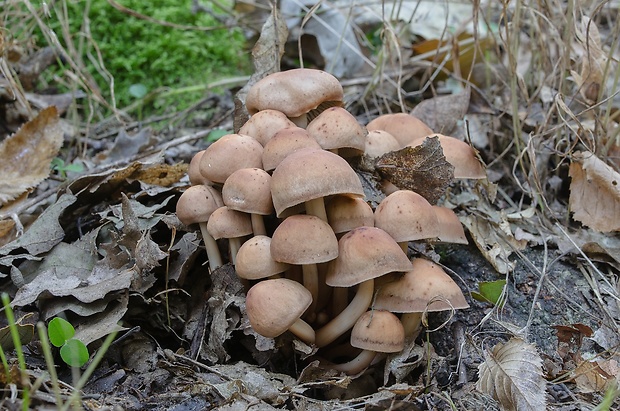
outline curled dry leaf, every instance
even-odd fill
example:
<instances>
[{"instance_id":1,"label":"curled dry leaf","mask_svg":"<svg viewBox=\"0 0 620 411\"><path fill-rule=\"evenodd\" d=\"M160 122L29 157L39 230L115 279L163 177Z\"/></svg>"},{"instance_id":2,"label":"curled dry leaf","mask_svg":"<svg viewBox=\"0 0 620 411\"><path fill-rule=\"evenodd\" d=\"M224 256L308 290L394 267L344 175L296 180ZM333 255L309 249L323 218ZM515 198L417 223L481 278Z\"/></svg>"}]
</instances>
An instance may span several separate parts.
<instances>
[{"instance_id":1,"label":"curled dry leaf","mask_svg":"<svg viewBox=\"0 0 620 411\"><path fill-rule=\"evenodd\" d=\"M595 230L603 232L620 231L620 175L591 152L576 152L569 169L569 174L571 178L569 206L573 213L574 219Z\"/></svg>"},{"instance_id":2,"label":"curled dry leaf","mask_svg":"<svg viewBox=\"0 0 620 411\"><path fill-rule=\"evenodd\" d=\"M479 379L475 387L480 391L491 396L500 403L505 410L534 411L546 409L546 398L545 381L542 375L542 360L534 346L518 338L513 338L504 344L498 343L487 356L485 361L479 367Z\"/></svg>"},{"instance_id":3,"label":"curled dry leaf","mask_svg":"<svg viewBox=\"0 0 620 411\"><path fill-rule=\"evenodd\" d=\"M375 168L383 177L399 188L414 191L426 198L432 204L436 204L454 178L454 167L446 160L438 137L427 137L421 145L414 147L406 147L400 150L387 153L376 159Z\"/></svg>"},{"instance_id":4,"label":"curled dry leaf","mask_svg":"<svg viewBox=\"0 0 620 411\"><path fill-rule=\"evenodd\" d=\"M436 133L447 135L451 135L459 120L462 120L468 110L470 101L470 89L469 88L459 93L449 95L439 96L424 100L414 107L410 114L421 120L431 128Z\"/></svg>"},{"instance_id":5,"label":"curled dry leaf","mask_svg":"<svg viewBox=\"0 0 620 411\"><path fill-rule=\"evenodd\" d=\"M50 163L57 154L63 142L63 135L56 108L52 106L40 112L33 120L25 124L13 135L4 140L0 145L0 206L14 199L23 193L31 189L48 177L50 170Z\"/></svg>"},{"instance_id":6,"label":"curled dry leaf","mask_svg":"<svg viewBox=\"0 0 620 411\"><path fill-rule=\"evenodd\" d=\"M584 16L581 21L580 27L576 27L576 35L578 40L582 45L584 49L581 58L581 70L579 74L573 71L571 73L579 88L580 93L585 100L591 103L597 102L600 89L604 80L603 79L607 58L602 48L599 31L594 21Z\"/></svg>"}]
</instances>

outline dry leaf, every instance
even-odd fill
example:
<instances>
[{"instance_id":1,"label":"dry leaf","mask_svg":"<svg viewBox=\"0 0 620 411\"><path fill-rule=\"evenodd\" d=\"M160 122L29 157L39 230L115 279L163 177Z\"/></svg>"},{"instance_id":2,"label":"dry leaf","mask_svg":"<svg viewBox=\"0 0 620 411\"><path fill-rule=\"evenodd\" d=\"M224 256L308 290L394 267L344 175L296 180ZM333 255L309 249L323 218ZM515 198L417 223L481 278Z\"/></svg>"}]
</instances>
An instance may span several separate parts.
<instances>
[{"instance_id":1,"label":"dry leaf","mask_svg":"<svg viewBox=\"0 0 620 411\"><path fill-rule=\"evenodd\" d=\"M574 371L574 380L579 390L583 393L590 393L595 392L604 393L610 382L615 381L615 379L618 375L618 365L616 361L612 359L604 359L601 358L591 361L584 360L580 362Z\"/></svg>"},{"instance_id":2,"label":"dry leaf","mask_svg":"<svg viewBox=\"0 0 620 411\"><path fill-rule=\"evenodd\" d=\"M569 171L571 179L569 205L574 219L595 230L603 232L620 231L620 175L591 152L575 152Z\"/></svg>"},{"instance_id":3,"label":"dry leaf","mask_svg":"<svg viewBox=\"0 0 620 411\"><path fill-rule=\"evenodd\" d=\"M406 147L400 150L387 153L377 159L375 165L376 170L387 180L402 189L412 190L426 198L432 204L436 204L454 178L454 167L445 159L438 137L427 137L421 145L414 147Z\"/></svg>"},{"instance_id":4,"label":"dry leaf","mask_svg":"<svg viewBox=\"0 0 620 411\"><path fill-rule=\"evenodd\" d=\"M602 85L604 72L607 61L606 56L602 49L600 35L597 27L594 21L584 16L581 21L580 27L576 28L576 35L578 40L584 48L583 55L581 56L582 62L580 74L573 71L570 71L579 88L579 92L586 101L593 103L598 100L599 92Z\"/></svg>"},{"instance_id":5,"label":"dry leaf","mask_svg":"<svg viewBox=\"0 0 620 411\"><path fill-rule=\"evenodd\" d=\"M31 189L47 178L50 172L50 163L57 154L63 142L63 134L56 108L52 106L42 111L32 120L22 126L17 132L0 143L0 205L12 200L21 194Z\"/></svg>"},{"instance_id":6,"label":"dry leaf","mask_svg":"<svg viewBox=\"0 0 620 411\"><path fill-rule=\"evenodd\" d=\"M423 101L414 107L410 114L421 120L431 128L436 133L447 135L451 135L456 126L458 121L463 119L468 110L470 99L470 89L468 88L460 93L443 96L437 96Z\"/></svg>"},{"instance_id":7,"label":"dry leaf","mask_svg":"<svg viewBox=\"0 0 620 411\"><path fill-rule=\"evenodd\" d=\"M542 375L542 360L534 346L518 338L513 338L504 344L498 343L487 356L485 361L479 367L479 379L475 387L480 391L491 396L499 402L504 410L537 411L546 409L546 396L545 381Z\"/></svg>"}]
</instances>

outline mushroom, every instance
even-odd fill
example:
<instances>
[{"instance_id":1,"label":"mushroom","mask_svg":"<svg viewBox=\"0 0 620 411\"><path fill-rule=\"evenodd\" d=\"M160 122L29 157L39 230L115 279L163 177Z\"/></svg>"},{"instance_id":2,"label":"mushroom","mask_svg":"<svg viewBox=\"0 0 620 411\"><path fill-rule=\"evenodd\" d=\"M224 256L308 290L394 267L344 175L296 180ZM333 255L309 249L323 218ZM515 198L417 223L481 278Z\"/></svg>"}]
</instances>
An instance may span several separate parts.
<instances>
[{"instance_id":1,"label":"mushroom","mask_svg":"<svg viewBox=\"0 0 620 411\"><path fill-rule=\"evenodd\" d=\"M394 353L403 350L405 341L405 333L402 325L399 319L395 315L388 311L380 310L372 310L364 313L360 317L356 322L352 330L350 341L351 346L362 349L362 351L353 359L347 363L339 364L332 364L332 368L350 375L358 374L368 367L375 358L377 353Z\"/></svg>"},{"instance_id":2,"label":"mushroom","mask_svg":"<svg viewBox=\"0 0 620 411\"><path fill-rule=\"evenodd\" d=\"M326 206L326 210L328 221L334 232L338 235L349 231L355 228L363 226L374 226L374 214L370 205L362 198L353 198L341 195L337 195L328 200Z\"/></svg>"},{"instance_id":3,"label":"mushroom","mask_svg":"<svg viewBox=\"0 0 620 411\"><path fill-rule=\"evenodd\" d=\"M384 230L392 236L401 246L405 252L407 252L408 242L418 240L436 238L439 234L439 222L435 213L430 203L421 195L410 190L399 190L394 192L382 200L375 210L375 226Z\"/></svg>"},{"instance_id":4,"label":"mushroom","mask_svg":"<svg viewBox=\"0 0 620 411\"><path fill-rule=\"evenodd\" d=\"M443 206L433 205L433 210L434 210L439 222L439 233L438 238L440 242L463 244L469 244L462 225L458 217L452 209Z\"/></svg>"},{"instance_id":5,"label":"mushroom","mask_svg":"<svg viewBox=\"0 0 620 411\"><path fill-rule=\"evenodd\" d=\"M263 168L267 171L271 171L275 169L285 157L292 153L304 148L322 149L317 141L309 135L305 129L296 126L280 130L264 146L262 161L263 161Z\"/></svg>"},{"instance_id":6,"label":"mushroom","mask_svg":"<svg viewBox=\"0 0 620 411\"><path fill-rule=\"evenodd\" d=\"M291 266L287 263L275 261L272 257L270 249L271 241L270 237L263 235L257 235L242 244L238 252L235 267L237 273L240 278L250 280L255 280L262 279L276 275L285 271Z\"/></svg>"},{"instance_id":7,"label":"mushroom","mask_svg":"<svg viewBox=\"0 0 620 411\"><path fill-rule=\"evenodd\" d=\"M427 137L437 136L447 161L454 166L454 178L461 179L483 179L487 177L485 169L478 157L474 148L465 142L453 137L439 134L432 134ZM421 137L408 144L408 146L414 147L422 144L426 137Z\"/></svg>"},{"instance_id":8,"label":"mushroom","mask_svg":"<svg viewBox=\"0 0 620 411\"><path fill-rule=\"evenodd\" d=\"M222 197L225 205L234 210L250 214L252 225L252 230L255 235L265 235L267 234L263 218L266 215L272 214L274 210L271 194L270 187L271 176L265 171L259 168L243 168L235 171L227 178L222 188Z\"/></svg>"},{"instance_id":9,"label":"mushroom","mask_svg":"<svg viewBox=\"0 0 620 411\"><path fill-rule=\"evenodd\" d=\"M444 271L440 266L428 260L421 258L413 258L412 263L413 268L404 274L400 279L385 285L378 291L373 305L374 309L388 310L395 313L403 313L401 319L407 338L415 338L419 332L423 313L468 308L469 306L457 284Z\"/></svg>"},{"instance_id":10,"label":"mushroom","mask_svg":"<svg viewBox=\"0 0 620 411\"><path fill-rule=\"evenodd\" d=\"M246 97L246 108L251 116L262 110L271 109L280 111L287 115L292 121L300 127L305 128L308 122L308 117L313 118L319 113L313 113L332 106L343 106L343 89L337 78L325 71L299 68L270 74L255 83L250 89Z\"/></svg>"},{"instance_id":11,"label":"mushroom","mask_svg":"<svg viewBox=\"0 0 620 411\"><path fill-rule=\"evenodd\" d=\"M188 188L180 197L176 206L176 213L179 220L186 225L199 224L206 250L211 271L223 265L222 259L215 239L210 235L207 229L207 222L214 211L223 205L223 202L220 193L212 187L201 185L195 185Z\"/></svg>"},{"instance_id":12,"label":"mushroom","mask_svg":"<svg viewBox=\"0 0 620 411\"><path fill-rule=\"evenodd\" d=\"M223 184L230 175L235 171L242 168L262 168L262 154L263 148L261 144L251 136L236 134L229 134L222 137L208 147L202 156L199 167L201 174L206 178L216 183Z\"/></svg>"},{"instance_id":13,"label":"mushroom","mask_svg":"<svg viewBox=\"0 0 620 411\"><path fill-rule=\"evenodd\" d=\"M366 128L359 124L354 116L345 109L341 107L330 107L322 112L307 125L306 129L309 135L315 139L323 149L331 151L345 158L360 155L364 152L367 132Z\"/></svg>"},{"instance_id":14,"label":"mushroom","mask_svg":"<svg viewBox=\"0 0 620 411\"><path fill-rule=\"evenodd\" d=\"M313 301L309 311L309 315L313 314L318 300L319 288L319 280L317 264L334 260L338 255L338 241L330 226L326 222L315 216L307 215L293 215L285 219L276 229L273 234L270 247L272 258L276 261L297 265L302 265L303 275L303 284L311 293Z\"/></svg>"},{"instance_id":15,"label":"mushroom","mask_svg":"<svg viewBox=\"0 0 620 411\"><path fill-rule=\"evenodd\" d=\"M286 115L280 111L268 109L256 113L239 129L238 133L248 135L254 138L264 147L267 143L279 130L291 127L296 127L295 123L288 119Z\"/></svg>"},{"instance_id":16,"label":"mushroom","mask_svg":"<svg viewBox=\"0 0 620 411\"><path fill-rule=\"evenodd\" d=\"M252 233L252 227L251 220L248 214L233 210L223 205L212 213L208 220L207 226L207 230L212 237L216 240L223 238L228 239L230 252L231 262L235 265L237 253L241 245L241 238Z\"/></svg>"},{"instance_id":17,"label":"mushroom","mask_svg":"<svg viewBox=\"0 0 620 411\"><path fill-rule=\"evenodd\" d=\"M246 311L252 328L259 334L268 338L275 338L288 330L307 344L313 344L315 339L315 333L311 326L301 319L301 315L305 312L312 302L312 298L309 291L297 282L282 278L277 279L270 279L259 282L251 287L246 296Z\"/></svg>"},{"instance_id":18,"label":"mushroom","mask_svg":"<svg viewBox=\"0 0 620 411\"><path fill-rule=\"evenodd\" d=\"M191 185L208 185L210 186L214 184L201 174L200 171L199 166L202 156L206 150L201 150L194 155L191 160L188 167L188 175Z\"/></svg>"},{"instance_id":19,"label":"mushroom","mask_svg":"<svg viewBox=\"0 0 620 411\"><path fill-rule=\"evenodd\" d=\"M372 130L367 133L365 144L365 149L364 153L370 157L375 158L392 151L396 151L401 149L401 145L396 138L386 131L382 130Z\"/></svg>"},{"instance_id":20,"label":"mushroom","mask_svg":"<svg viewBox=\"0 0 620 411\"><path fill-rule=\"evenodd\" d=\"M374 279L393 271L411 271L411 263L400 247L388 233L376 227L357 227L346 234L338 241L338 257L329 263L326 279L327 285L335 287L333 299L342 298L337 295L337 289L345 289L359 284L356 294L352 301L328 323L316 332L316 346L321 347L326 346L352 327L360 316L365 312L371 303L374 287Z\"/></svg>"},{"instance_id":21,"label":"mushroom","mask_svg":"<svg viewBox=\"0 0 620 411\"><path fill-rule=\"evenodd\" d=\"M366 127L369 132L373 130L384 130L391 134L399 143L401 148L419 138L422 138L434 132L423 122L416 117L412 115L404 113L394 113L392 114L385 114L378 117L368 123Z\"/></svg>"},{"instance_id":22,"label":"mushroom","mask_svg":"<svg viewBox=\"0 0 620 411\"><path fill-rule=\"evenodd\" d=\"M312 149L302 149L287 156L276 168L272 174L271 189L274 206L278 217L288 208L304 202L307 214L314 215L327 222L327 217L323 198L330 195L343 194L353 197L363 197L364 193L361 183L356 173L344 159L337 155L328 151Z\"/></svg>"}]
</instances>

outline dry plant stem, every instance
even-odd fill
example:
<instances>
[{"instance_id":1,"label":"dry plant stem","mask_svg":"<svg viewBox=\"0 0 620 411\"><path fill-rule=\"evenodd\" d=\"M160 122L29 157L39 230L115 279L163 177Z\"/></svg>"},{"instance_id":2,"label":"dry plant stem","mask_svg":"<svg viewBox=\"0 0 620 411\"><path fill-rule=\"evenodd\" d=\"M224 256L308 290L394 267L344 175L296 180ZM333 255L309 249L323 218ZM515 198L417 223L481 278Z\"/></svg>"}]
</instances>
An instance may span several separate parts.
<instances>
[{"instance_id":1,"label":"dry plant stem","mask_svg":"<svg viewBox=\"0 0 620 411\"><path fill-rule=\"evenodd\" d=\"M216 242L214 238L208 233L207 228L207 223L202 221L199 225L207 253L209 264L210 270L213 271L223 265L222 259Z\"/></svg>"},{"instance_id":2,"label":"dry plant stem","mask_svg":"<svg viewBox=\"0 0 620 411\"><path fill-rule=\"evenodd\" d=\"M331 343L348 330L351 329L359 317L367 310L371 303L374 289L374 280L370 279L359 284L358 289L355 296L349 305L339 314L328 323L316 332L316 343L317 347L323 347Z\"/></svg>"},{"instance_id":3,"label":"dry plant stem","mask_svg":"<svg viewBox=\"0 0 620 411\"><path fill-rule=\"evenodd\" d=\"M253 230L253 234L254 236L261 235L267 235L267 233L262 215L258 214L251 214L251 222Z\"/></svg>"},{"instance_id":4,"label":"dry plant stem","mask_svg":"<svg viewBox=\"0 0 620 411\"><path fill-rule=\"evenodd\" d=\"M315 341L315 332L313 328L307 323L303 319L299 319L289 327L289 331L291 332L301 340L307 344L312 345Z\"/></svg>"},{"instance_id":5,"label":"dry plant stem","mask_svg":"<svg viewBox=\"0 0 620 411\"><path fill-rule=\"evenodd\" d=\"M326 211L323 198L321 197L316 199L310 200L305 202L306 213L317 217L321 219L326 222L328 222L327 217Z\"/></svg>"},{"instance_id":6,"label":"dry plant stem","mask_svg":"<svg viewBox=\"0 0 620 411\"><path fill-rule=\"evenodd\" d=\"M330 368L332 368L338 371L343 372L349 375L357 374L361 372L365 369L371 364L377 353L375 351L367 350L363 350L353 359L345 363L339 364L330 364Z\"/></svg>"}]
</instances>

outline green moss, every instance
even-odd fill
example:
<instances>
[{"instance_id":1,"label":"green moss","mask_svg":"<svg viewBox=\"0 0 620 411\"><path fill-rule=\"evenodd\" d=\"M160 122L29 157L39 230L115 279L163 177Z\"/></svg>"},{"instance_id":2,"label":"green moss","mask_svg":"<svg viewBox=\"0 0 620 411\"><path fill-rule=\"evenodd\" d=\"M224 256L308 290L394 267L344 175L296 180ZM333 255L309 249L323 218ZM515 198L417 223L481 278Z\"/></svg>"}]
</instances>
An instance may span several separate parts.
<instances>
[{"instance_id":1,"label":"green moss","mask_svg":"<svg viewBox=\"0 0 620 411\"><path fill-rule=\"evenodd\" d=\"M110 82L89 56L96 56L95 45L99 48L105 68L114 78L114 88L117 107L123 107L136 100L128 91L132 85L143 84L149 92L162 87L179 88L209 83L220 78L248 73L250 66L249 58L245 49L245 39L240 28L225 28L212 16L203 12L191 13L191 0L172 1L160 0L121 0L123 6L154 19L184 26L215 28L207 31L168 27L123 13L115 9L105 0L67 2L70 29L72 40L76 45L83 44L80 57L96 80L105 97L111 102ZM201 90L190 93L174 94L174 101L154 100L151 108L173 107L179 110L200 98ZM57 32L61 40L61 22L54 13L45 23ZM86 37L84 19L86 12L88 19L89 38ZM58 4L56 11L61 10Z\"/></svg>"}]
</instances>

